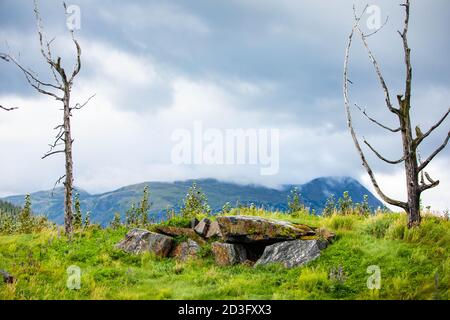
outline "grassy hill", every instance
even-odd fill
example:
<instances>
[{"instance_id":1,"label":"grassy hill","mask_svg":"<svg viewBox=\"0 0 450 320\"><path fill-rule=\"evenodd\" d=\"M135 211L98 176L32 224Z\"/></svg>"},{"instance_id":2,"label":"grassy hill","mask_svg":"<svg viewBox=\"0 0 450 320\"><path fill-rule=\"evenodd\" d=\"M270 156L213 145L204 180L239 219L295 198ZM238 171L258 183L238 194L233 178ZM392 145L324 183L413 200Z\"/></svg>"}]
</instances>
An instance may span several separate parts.
<instances>
[{"instance_id":1,"label":"grassy hill","mask_svg":"<svg viewBox=\"0 0 450 320\"><path fill-rule=\"evenodd\" d=\"M374 209L384 205L357 181L351 178L345 177L335 178L329 177L316 179L303 185L287 185L278 190L256 185L242 185L210 179L196 180L198 186L202 188L208 198L208 202L214 212L220 211L223 205L228 201L234 207L238 202L244 206L252 203L259 207L263 207L269 210L279 210L283 211L287 209L287 196L293 187L298 187L302 195L302 199L306 205L317 212L322 211L328 197L333 194L336 198L341 197L344 191L348 191L354 202L361 202L365 194L369 196L369 204ZM119 212L123 216L132 203L139 203L145 185L150 187L151 214L160 217L167 207L172 207L178 210L193 180L171 182L170 183L156 182L149 182L128 186L106 193L94 195L80 189L75 190L80 196L82 210L91 212L92 221L105 225L111 221L115 213ZM30 194L34 213L47 215L50 220L60 224L63 222L63 188L58 188L52 195L52 191L43 191ZM5 197L5 200L15 205L22 206L24 201L24 195Z\"/></svg>"},{"instance_id":2,"label":"grassy hill","mask_svg":"<svg viewBox=\"0 0 450 320\"><path fill-rule=\"evenodd\" d=\"M129 255L113 247L128 232L124 227L116 230L94 227L78 233L70 240L53 230L27 235L0 236L0 268L8 271L19 279L15 284L0 284L0 299L450 299L450 221L428 215L420 227L410 230L406 228L406 216L401 214L381 214L371 217L334 215L325 218L303 214L296 218L283 214L257 211L262 216L328 228L337 233L337 238L322 254L319 258L302 267L286 269L278 265L253 267L243 265L220 267L216 266L205 245L202 258L179 263L172 259L160 259L147 254L140 256ZM67 285L67 268L72 265L80 266L82 273L80 290L68 290ZM377 265L381 271L381 290L369 290L366 285L368 277L367 267ZM342 270L341 274L336 277L336 270Z\"/></svg>"}]
</instances>

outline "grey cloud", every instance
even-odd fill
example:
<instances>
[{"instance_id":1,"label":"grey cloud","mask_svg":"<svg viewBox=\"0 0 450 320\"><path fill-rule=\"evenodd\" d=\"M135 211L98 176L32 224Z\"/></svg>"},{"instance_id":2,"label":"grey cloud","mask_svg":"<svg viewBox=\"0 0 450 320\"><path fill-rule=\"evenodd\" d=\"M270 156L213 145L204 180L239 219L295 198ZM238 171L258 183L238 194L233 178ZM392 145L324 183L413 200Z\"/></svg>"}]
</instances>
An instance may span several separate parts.
<instances>
[{"instance_id":1,"label":"grey cloud","mask_svg":"<svg viewBox=\"0 0 450 320\"><path fill-rule=\"evenodd\" d=\"M117 92L116 103L123 111L131 111L139 114L151 111L156 113L171 107L174 102L173 80L182 77L201 83L213 83L231 97L234 108L240 112L257 112L263 124L284 128L305 128L322 132L328 139L310 137L308 148L320 150L311 154L285 145L282 172L298 172L299 180L302 173L298 163L311 172L322 172L327 175L350 174L359 175L362 171L347 132L342 102L342 67L346 40L352 25L352 1L231 0L227 1L196 0L192 1L96 1L78 0L71 3L80 5L82 12L82 28L77 35L88 43L99 43L134 57L148 60L161 78L147 87L126 86L127 94ZM431 6L429 1L413 1L410 43L413 50L415 120L427 128L447 109L450 96L450 65L447 60L450 44L443 36L450 27L450 3L445 0L433 0ZM374 52L379 60L395 102L395 95L403 90L403 56L401 42L397 33L403 21L403 10L396 1L376 1L382 10L383 18L389 15L389 23L383 30L369 39ZM11 48L22 52L22 60L33 66L39 66L36 71L48 76L38 54L31 1L2 0L0 4L0 49L7 35L27 37L22 47ZM357 42L352 52L351 71L353 101L365 106L371 114L387 124L395 126L395 120L383 105L383 95L363 47ZM395 157L400 142L362 119L355 108L355 119L360 135L368 138L389 156ZM28 96L35 94L25 84L23 76L10 66L0 63L0 95L13 94ZM64 22L59 1L41 1L45 25L49 34L65 38ZM96 84L121 90L120 84L108 79L88 61L82 72L82 81L89 84L94 92ZM423 150L424 155L441 143L449 124L434 134ZM391 173L394 169L386 167L371 156L375 169ZM366 1L355 1L358 8L362 10ZM442 154L441 159L450 159L448 150ZM315 161L323 154L324 160ZM284 180L292 175L286 174Z\"/></svg>"}]
</instances>

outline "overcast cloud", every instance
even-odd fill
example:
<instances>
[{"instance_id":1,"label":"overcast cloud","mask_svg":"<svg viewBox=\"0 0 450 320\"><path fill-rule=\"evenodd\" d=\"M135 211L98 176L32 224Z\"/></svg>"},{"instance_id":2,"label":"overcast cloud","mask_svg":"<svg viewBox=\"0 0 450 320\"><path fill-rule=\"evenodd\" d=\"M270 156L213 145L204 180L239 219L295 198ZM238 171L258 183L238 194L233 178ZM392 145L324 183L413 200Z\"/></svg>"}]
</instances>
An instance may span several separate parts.
<instances>
[{"instance_id":1,"label":"overcast cloud","mask_svg":"<svg viewBox=\"0 0 450 320\"><path fill-rule=\"evenodd\" d=\"M229 0L225 1L196 0L188 1L83 1L67 2L81 7L81 29L76 33L83 50L83 68L74 89L74 99L81 102L95 92L96 97L87 108L73 114L76 185L93 193L107 191L124 185L146 181L167 181L210 177L231 181L277 186L288 183L302 183L319 176L353 176L372 190L346 128L342 94L342 70L345 45L352 23L352 1ZM31 90L22 75L12 65L0 63L0 105L21 107L13 113L0 113L0 196L50 189L63 170L62 158L40 159L54 135L53 129L61 117L56 102ZM446 0L420 1L412 1L410 44L413 50L414 83L413 94L414 119L425 130L446 111L450 103L450 75L448 31L450 27L450 3ZM280 130L280 172L273 176L261 176L258 166L178 166L171 164L172 132L177 129L191 129L198 119L207 128L275 128ZM49 76L40 56L31 0L0 0L0 52L10 50L44 78ZM402 44L396 31L402 27L403 10L396 1L376 1L384 19L389 15L389 24L369 40L382 68L393 96L403 90ZM396 124L383 104L383 92L379 89L372 66L358 43L352 51L351 79L353 100L366 107L369 112L387 124ZM55 37L55 49L69 65L73 56L73 47L68 36L61 1L40 1L47 37ZM450 208L450 147L440 155L430 168L430 174L441 181L440 187L425 194L424 203L438 209ZM355 113L358 133L371 141L390 158L399 157L400 137L386 133L369 124ZM370 155L371 162L389 196L404 197L402 166L386 166ZM450 125L447 121L432 137L421 151L424 157L443 141ZM366 2L354 1L361 10Z\"/></svg>"}]
</instances>

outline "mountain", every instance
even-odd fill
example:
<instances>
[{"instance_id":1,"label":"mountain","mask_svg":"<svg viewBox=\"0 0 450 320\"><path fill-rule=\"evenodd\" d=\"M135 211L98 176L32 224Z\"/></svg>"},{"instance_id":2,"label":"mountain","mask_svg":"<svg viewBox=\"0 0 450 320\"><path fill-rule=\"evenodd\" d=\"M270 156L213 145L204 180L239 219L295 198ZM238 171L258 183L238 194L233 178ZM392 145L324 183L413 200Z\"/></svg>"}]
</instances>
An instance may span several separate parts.
<instances>
[{"instance_id":1,"label":"mountain","mask_svg":"<svg viewBox=\"0 0 450 320\"><path fill-rule=\"evenodd\" d=\"M268 209L281 210L287 210L287 197L291 189L297 186L306 205L318 212L322 211L328 197L333 194L337 199L347 190L355 202L362 202L364 195L369 195L369 203L372 208L382 207L383 205L374 195L357 181L348 177L326 177L316 179L302 185L286 185L279 189L275 189L257 185L243 185L210 179L195 180L197 184L205 193L212 209L216 212L220 210L225 203L229 202L233 206L238 202L243 205L248 205L252 203L259 207L262 206ZM166 182L147 182L123 187L114 191L100 194L91 194L76 187L75 192L79 194L82 212L90 211L92 221L105 225L111 221L115 213L119 212L123 215L133 202L139 203L144 188L147 184L150 188L151 214L160 218L167 207L173 207L177 211L180 207L187 192L194 180ZM63 188L54 189L53 196L51 191L42 191L31 194L32 208L35 213L48 215L49 219L57 223L63 224L63 198L64 192ZM22 206L24 202L24 195L5 197L3 200L15 205Z\"/></svg>"}]
</instances>

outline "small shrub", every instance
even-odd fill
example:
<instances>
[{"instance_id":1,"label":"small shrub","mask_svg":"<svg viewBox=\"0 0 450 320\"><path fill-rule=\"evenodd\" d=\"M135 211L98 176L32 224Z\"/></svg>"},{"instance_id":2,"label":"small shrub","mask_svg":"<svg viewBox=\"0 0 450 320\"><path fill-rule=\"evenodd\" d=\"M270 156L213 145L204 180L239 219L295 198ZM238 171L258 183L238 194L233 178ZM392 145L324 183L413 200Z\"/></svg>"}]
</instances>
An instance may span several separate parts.
<instances>
[{"instance_id":1,"label":"small shrub","mask_svg":"<svg viewBox=\"0 0 450 320\"><path fill-rule=\"evenodd\" d=\"M340 213L345 215L347 214L351 214L353 210L353 201L351 197L350 198L349 193L350 192L346 191L343 193L343 197L338 200L338 209Z\"/></svg>"},{"instance_id":2,"label":"small shrub","mask_svg":"<svg viewBox=\"0 0 450 320\"><path fill-rule=\"evenodd\" d=\"M304 268L298 278L298 284L300 288L308 292L312 291L321 290L325 290L329 287L331 283L328 277L327 272L319 270L314 269Z\"/></svg>"},{"instance_id":3,"label":"small shrub","mask_svg":"<svg viewBox=\"0 0 450 320\"><path fill-rule=\"evenodd\" d=\"M425 216L420 226L409 229L407 226L407 218L405 213L393 223L386 233L386 238L390 239L401 240L411 243L434 245L444 247L450 247L450 232L449 223L437 217L429 216Z\"/></svg>"},{"instance_id":4,"label":"small shrub","mask_svg":"<svg viewBox=\"0 0 450 320\"><path fill-rule=\"evenodd\" d=\"M87 228L91 226L90 211L87 211L86 214L84 222L84 228Z\"/></svg>"},{"instance_id":5,"label":"small shrub","mask_svg":"<svg viewBox=\"0 0 450 320\"><path fill-rule=\"evenodd\" d=\"M82 227L83 223L83 221L81 207L79 196L78 192L75 196L74 203L75 211L73 217L73 225L75 229L79 229Z\"/></svg>"},{"instance_id":6,"label":"small shrub","mask_svg":"<svg viewBox=\"0 0 450 320\"><path fill-rule=\"evenodd\" d=\"M143 195L139 205L140 206L136 206L133 202L130 207L126 212L125 217L125 222L128 227L134 227L132 228L140 227L144 228L148 227L149 223L149 212L151 205L150 200L149 202L150 192L148 186L144 186Z\"/></svg>"},{"instance_id":7,"label":"small shrub","mask_svg":"<svg viewBox=\"0 0 450 320\"><path fill-rule=\"evenodd\" d=\"M211 244L208 243L200 247L200 249L198 253L198 256L201 258L206 258L212 256L212 251Z\"/></svg>"},{"instance_id":8,"label":"small shrub","mask_svg":"<svg viewBox=\"0 0 450 320\"><path fill-rule=\"evenodd\" d=\"M123 276L123 272L120 271L116 269L110 268L103 268L95 271L93 274L94 279L99 282L110 281L120 277Z\"/></svg>"},{"instance_id":9,"label":"small shrub","mask_svg":"<svg viewBox=\"0 0 450 320\"><path fill-rule=\"evenodd\" d=\"M19 215L19 224L20 232L25 233L31 233L33 225L32 213L31 208L31 204L30 195L26 195L25 198L25 204Z\"/></svg>"},{"instance_id":10,"label":"small shrub","mask_svg":"<svg viewBox=\"0 0 450 320\"><path fill-rule=\"evenodd\" d=\"M365 229L366 233L367 233L374 236L378 238L384 238L387 232L396 219L399 218L391 214L380 214L369 219Z\"/></svg>"},{"instance_id":11,"label":"small shrub","mask_svg":"<svg viewBox=\"0 0 450 320\"><path fill-rule=\"evenodd\" d=\"M143 191L143 195L141 201L139 209L140 217L141 221L140 221L142 226L144 226L148 225L149 221L149 217L148 216L151 205L149 201L150 194L149 187L145 186Z\"/></svg>"},{"instance_id":12,"label":"small shrub","mask_svg":"<svg viewBox=\"0 0 450 320\"><path fill-rule=\"evenodd\" d=\"M222 215L226 215L230 213L232 209L230 203L228 202L226 202L222 208L221 213Z\"/></svg>"},{"instance_id":13,"label":"small shrub","mask_svg":"<svg viewBox=\"0 0 450 320\"><path fill-rule=\"evenodd\" d=\"M110 224L110 227L115 230L119 229L120 228L122 224L121 220L121 216L120 213L116 212L113 219Z\"/></svg>"},{"instance_id":14,"label":"small shrub","mask_svg":"<svg viewBox=\"0 0 450 320\"><path fill-rule=\"evenodd\" d=\"M367 217L371 214L371 210L368 199L369 199L368 195L364 195L363 197L363 201L361 203L357 203L354 207L353 209L354 213L359 215Z\"/></svg>"},{"instance_id":15,"label":"small shrub","mask_svg":"<svg viewBox=\"0 0 450 320\"><path fill-rule=\"evenodd\" d=\"M0 208L0 234L14 234L21 233L30 234L35 232L39 232L47 228L51 228L55 225L48 221L46 217L33 214L32 209L31 199L28 194L25 198L25 203L22 209L14 207L10 205L5 205L2 203L2 208ZM5 211L4 207L5 208L9 211Z\"/></svg>"},{"instance_id":16,"label":"small shrub","mask_svg":"<svg viewBox=\"0 0 450 320\"><path fill-rule=\"evenodd\" d=\"M188 228L191 226L191 218L180 216L174 216L174 217L161 223L160 225L173 227Z\"/></svg>"},{"instance_id":17,"label":"small shrub","mask_svg":"<svg viewBox=\"0 0 450 320\"><path fill-rule=\"evenodd\" d=\"M204 214L209 215L211 211L211 209L208 204L206 196L201 189L202 188L197 187L195 181L189 189L183 202L183 206L181 209L181 216L188 218L194 218L198 215Z\"/></svg>"},{"instance_id":18,"label":"small shrub","mask_svg":"<svg viewBox=\"0 0 450 320\"><path fill-rule=\"evenodd\" d=\"M393 240L404 240L405 236L405 234L407 231L407 219L406 215L401 215L400 217L391 224L388 230L386 230L385 238Z\"/></svg>"},{"instance_id":19,"label":"small shrub","mask_svg":"<svg viewBox=\"0 0 450 320\"><path fill-rule=\"evenodd\" d=\"M300 212L304 210L305 208L304 204L301 201L301 195L298 188L296 187L290 191L290 195L288 197L288 204L287 202L288 207L288 211L292 216L296 216Z\"/></svg>"},{"instance_id":20,"label":"small shrub","mask_svg":"<svg viewBox=\"0 0 450 320\"><path fill-rule=\"evenodd\" d=\"M322 213L322 216L327 217L329 217L333 215L336 211L336 204L334 195L333 194L329 196L326 202L325 207Z\"/></svg>"},{"instance_id":21,"label":"small shrub","mask_svg":"<svg viewBox=\"0 0 450 320\"><path fill-rule=\"evenodd\" d=\"M334 214L334 215L330 217L328 221L326 223L331 229L338 230L352 230L354 227L356 223L357 218L358 217L349 215L345 216Z\"/></svg>"}]
</instances>

